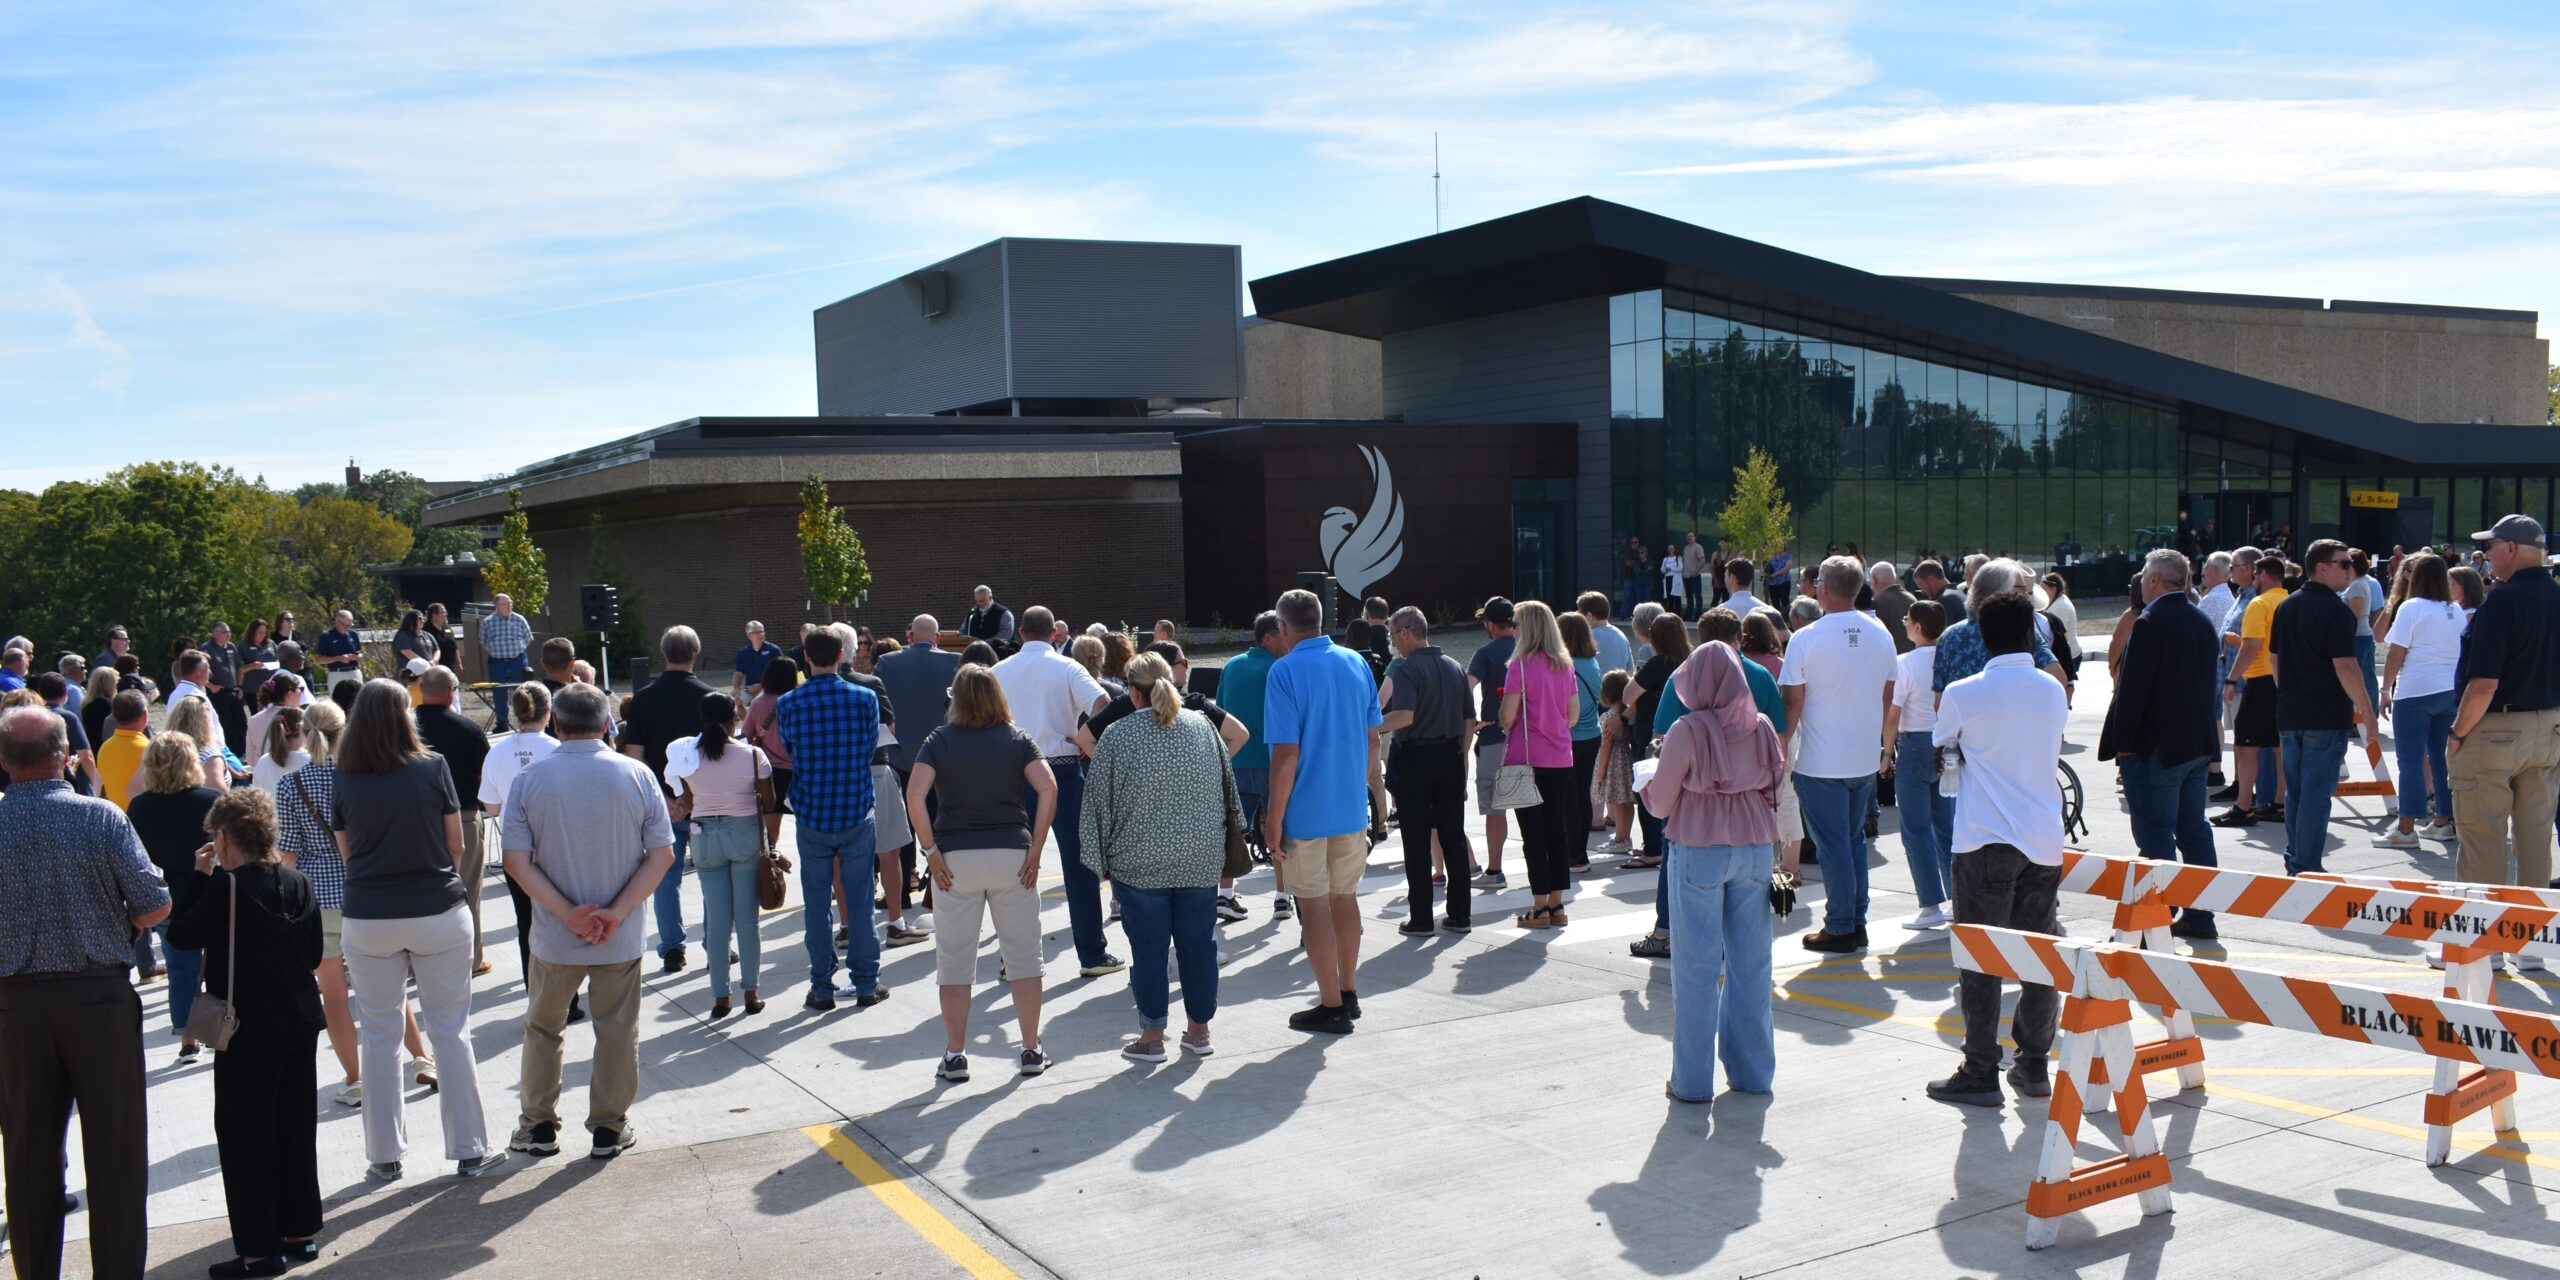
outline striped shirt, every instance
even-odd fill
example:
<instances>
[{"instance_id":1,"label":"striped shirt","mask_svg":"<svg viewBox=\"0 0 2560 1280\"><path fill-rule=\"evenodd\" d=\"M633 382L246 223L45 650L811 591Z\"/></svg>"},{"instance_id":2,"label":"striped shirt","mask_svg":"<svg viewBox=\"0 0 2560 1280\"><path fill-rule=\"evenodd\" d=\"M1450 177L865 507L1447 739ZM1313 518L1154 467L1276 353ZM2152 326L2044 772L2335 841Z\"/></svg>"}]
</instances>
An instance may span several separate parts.
<instances>
[{"instance_id":1,"label":"striped shirt","mask_svg":"<svg viewBox=\"0 0 2560 1280\"><path fill-rule=\"evenodd\" d=\"M509 660L523 657L531 643L532 630L524 615L512 613L504 615L492 615L480 623L480 638L485 655L491 659Z\"/></svg>"},{"instance_id":2,"label":"striped shirt","mask_svg":"<svg viewBox=\"0 0 2560 1280\"><path fill-rule=\"evenodd\" d=\"M784 695L775 704L774 717L795 767L788 800L803 829L834 833L852 830L873 816L875 798L872 765L879 738L879 700L872 692L829 671Z\"/></svg>"}]
</instances>

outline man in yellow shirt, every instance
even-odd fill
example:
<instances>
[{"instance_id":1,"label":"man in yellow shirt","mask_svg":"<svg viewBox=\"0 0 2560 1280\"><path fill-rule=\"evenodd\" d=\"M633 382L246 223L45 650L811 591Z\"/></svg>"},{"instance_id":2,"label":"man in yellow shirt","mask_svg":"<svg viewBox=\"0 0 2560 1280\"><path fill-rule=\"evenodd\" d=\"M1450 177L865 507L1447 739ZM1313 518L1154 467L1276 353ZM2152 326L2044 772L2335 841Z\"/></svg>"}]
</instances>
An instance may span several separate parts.
<instances>
[{"instance_id":1,"label":"man in yellow shirt","mask_svg":"<svg viewBox=\"0 0 2560 1280\"><path fill-rule=\"evenodd\" d=\"M2237 772L2237 789L2234 807L2212 820L2214 825L2232 828L2250 826L2261 820L2280 820L2285 802L2281 771L2280 740L2277 724L2277 693L2269 640L2275 611L2289 594L2284 584L2288 566L2280 556L2271 553L2262 557L2255 567L2258 591L2244 609L2239 650L2222 693L2227 703L2237 700L2231 727ZM2249 805L2260 761L2259 747L2267 749L2278 766L2277 803L2272 807L2254 809Z\"/></svg>"},{"instance_id":2,"label":"man in yellow shirt","mask_svg":"<svg viewBox=\"0 0 2560 1280\"><path fill-rule=\"evenodd\" d=\"M115 728L111 737L96 750L102 794L121 811L126 807L130 797L130 785L136 774L147 744L148 703L141 691L127 690L117 694L111 704Z\"/></svg>"}]
</instances>

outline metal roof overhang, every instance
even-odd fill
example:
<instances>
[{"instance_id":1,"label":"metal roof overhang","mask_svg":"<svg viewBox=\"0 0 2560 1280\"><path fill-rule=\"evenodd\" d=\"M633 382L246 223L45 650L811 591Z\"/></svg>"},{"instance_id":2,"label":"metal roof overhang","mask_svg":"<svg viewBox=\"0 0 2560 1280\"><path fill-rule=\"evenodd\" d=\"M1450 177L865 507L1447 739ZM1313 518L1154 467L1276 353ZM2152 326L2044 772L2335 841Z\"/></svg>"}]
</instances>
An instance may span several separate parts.
<instances>
[{"instance_id":1,"label":"metal roof overhang","mask_svg":"<svg viewBox=\"0 0 2560 1280\"><path fill-rule=\"evenodd\" d=\"M2167 404L2188 404L2293 430L2308 439L2409 463L2560 467L2560 429L2422 424L2056 324L1907 281L1878 275L1590 197L1579 198L1255 280L1250 286L1259 316L1369 338L1557 302L1667 287L1692 290L2083 389Z\"/></svg>"}]
</instances>

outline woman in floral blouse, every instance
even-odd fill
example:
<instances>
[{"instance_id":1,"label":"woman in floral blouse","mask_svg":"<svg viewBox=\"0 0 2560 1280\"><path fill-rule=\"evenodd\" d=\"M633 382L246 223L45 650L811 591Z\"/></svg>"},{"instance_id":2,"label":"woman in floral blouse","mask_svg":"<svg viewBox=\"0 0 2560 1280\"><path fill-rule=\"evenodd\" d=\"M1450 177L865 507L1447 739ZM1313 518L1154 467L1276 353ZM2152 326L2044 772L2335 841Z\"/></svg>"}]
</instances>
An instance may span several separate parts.
<instances>
[{"instance_id":1,"label":"woman in floral blouse","mask_svg":"<svg viewBox=\"0 0 2560 1280\"><path fill-rule=\"evenodd\" d=\"M1217 884L1223 869L1230 812L1242 813L1225 744L1204 714L1185 710L1167 661L1151 652L1133 660L1127 670L1130 696L1149 712L1122 718L1102 734L1089 767L1081 826L1083 861L1112 885L1132 951L1130 987L1139 1012L1140 1034L1122 1052L1131 1061L1163 1063L1168 1012L1167 944L1176 954L1188 1025L1181 1039L1183 1051L1202 1057L1212 1052L1208 1023L1214 1013L1218 977L1215 933Z\"/></svg>"}]
</instances>

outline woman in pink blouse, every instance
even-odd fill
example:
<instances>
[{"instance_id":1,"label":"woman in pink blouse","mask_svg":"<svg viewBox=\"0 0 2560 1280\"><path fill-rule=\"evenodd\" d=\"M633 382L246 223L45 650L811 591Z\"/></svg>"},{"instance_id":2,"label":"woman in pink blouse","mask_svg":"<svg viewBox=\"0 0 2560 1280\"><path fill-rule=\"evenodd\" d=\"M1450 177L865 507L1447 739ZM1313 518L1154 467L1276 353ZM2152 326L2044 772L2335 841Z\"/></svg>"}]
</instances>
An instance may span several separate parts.
<instances>
[{"instance_id":1,"label":"woman in pink blouse","mask_svg":"<svg viewBox=\"0 0 2560 1280\"><path fill-rule=\"evenodd\" d=\"M1515 920L1522 928L1554 928L1567 924L1563 900L1573 848L1589 834L1572 832L1574 776L1570 731L1578 716L1580 691L1554 612L1542 602L1526 601L1516 607L1517 647L1506 672L1499 718L1508 736L1504 765L1526 764L1534 770L1541 803L1517 811L1533 897L1531 908Z\"/></svg>"},{"instance_id":2,"label":"woman in pink blouse","mask_svg":"<svg viewBox=\"0 0 2560 1280\"><path fill-rule=\"evenodd\" d=\"M1768 1093L1774 1072L1774 1036L1771 1011L1772 919L1768 896L1783 755L1775 730L1755 706L1736 651L1719 640L1697 648L1674 675L1674 687L1690 711L1676 722L1662 744L1657 769L1644 792L1644 805L1664 822L1670 853L1664 890L1672 895L1674 1026L1674 1064L1665 1092L1679 1102L1711 1102L1719 1057L1733 1088L1747 1092Z\"/></svg>"}]
</instances>

